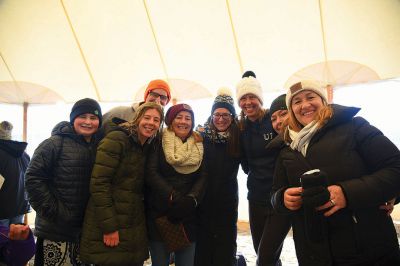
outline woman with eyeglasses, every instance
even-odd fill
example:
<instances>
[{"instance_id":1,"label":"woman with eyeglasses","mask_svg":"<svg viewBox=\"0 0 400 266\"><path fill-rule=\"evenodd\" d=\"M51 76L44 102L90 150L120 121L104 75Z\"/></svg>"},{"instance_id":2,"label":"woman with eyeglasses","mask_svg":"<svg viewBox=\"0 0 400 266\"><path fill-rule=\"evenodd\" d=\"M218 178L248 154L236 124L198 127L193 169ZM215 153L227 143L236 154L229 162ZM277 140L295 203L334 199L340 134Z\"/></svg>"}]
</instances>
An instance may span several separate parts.
<instances>
[{"instance_id":1,"label":"woman with eyeglasses","mask_svg":"<svg viewBox=\"0 0 400 266\"><path fill-rule=\"evenodd\" d=\"M204 140L204 159L206 163L208 173L207 188L202 202L199 206L199 234L196 246L195 265L200 266L206 265L213 266L229 266L236 265L236 249L238 206L238 186L237 177L240 159L239 132L233 100L229 89L225 88L221 88L218 92L211 109L211 116L205 124L200 130Z\"/></svg>"},{"instance_id":2,"label":"woman with eyeglasses","mask_svg":"<svg viewBox=\"0 0 400 266\"><path fill-rule=\"evenodd\" d=\"M239 124L241 132L240 136L241 146L243 154L242 167L244 171L248 176L247 180L249 209L249 220L253 243L254 248L257 254L257 265L282 265L279 259L283 244L285 238L290 224L289 220L283 215L279 215L275 213L270 202L270 194L272 186L273 174L276 159L279 153L279 149L266 148L276 135L271 123L271 115L269 111L262 108L263 100L262 88L255 75L251 70L243 74L242 79L237 86L237 95L238 103L241 109Z\"/></svg>"}]
</instances>

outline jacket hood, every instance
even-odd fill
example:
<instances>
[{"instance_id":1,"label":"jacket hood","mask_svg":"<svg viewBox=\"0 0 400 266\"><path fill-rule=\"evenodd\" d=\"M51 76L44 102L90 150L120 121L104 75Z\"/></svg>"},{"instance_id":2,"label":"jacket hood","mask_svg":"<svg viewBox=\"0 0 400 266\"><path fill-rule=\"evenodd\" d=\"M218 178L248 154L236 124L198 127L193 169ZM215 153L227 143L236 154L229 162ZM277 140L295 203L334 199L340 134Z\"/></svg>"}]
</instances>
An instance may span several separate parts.
<instances>
[{"instance_id":1,"label":"jacket hood","mask_svg":"<svg viewBox=\"0 0 400 266\"><path fill-rule=\"evenodd\" d=\"M22 156L27 146L27 144L26 142L22 142L10 140L6 140L0 139L0 149L1 149L8 153L12 156L16 158L18 158Z\"/></svg>"},{"instance_id":2,"label":"jacket hood","mask_svg":"<svg viewBox=\"0 0 400 266\"><path fill-rule=\"evenodd\" d=\"M70 122L64 121L57 123L56 125L53 129L51 133L52 136L57 135L69 135L76 134L73 129L72 124L71 126Z\"/></svg>"},{"instance_id":3,"label":"jacket hood","mask_svg":"<svg viewBox=\"0 0 400 266\"><path fill-rule=\"evenodd\" d=\"M330 127L339 124L347 122L353 119L353 118L361 109L362 108L353 107L349 107L336 104L332 104L333 111L333 115L331 119L327 122L326 127Z\"/></svg>"},{"instance_id":4,"label":"jacket hood","mask_svg":"<svg viewBox=\"0 0 400 266\"><path fill-rule=\"evenodd\" d=\"M58 135L68 137L74 139L78 141L84 141L84 140L83 136L76 134L70 122L66 121L63 121L56 124L51 133L51 137L52 136ZM98 142L103 136L103 129L99 128L97 132L94 135L91 142Z\"/></svg>"},{"instance_id":5,"label":"jacket hood","mask_svg":"<svg viewBox=\"0 0 400 266\"><path fill-rule=\"evenodd\" d=\"M332 104L333 111L333 115L331 119L329 119L327 123L323 126L315 136L312 141L317 141L323 134L331 128L344 123L350 122L353 118L361 109L362 108L353 107L349 107L336 104Z\"/></svg>"},{"instance_id":6,"label":"jacket hood","mask_svg":"<svg viewBox=\"0 0 400 266\"><path fill-rule=\"evenodd\" d=\"M119 130L123 130L119 125L128 121L125 120L117 117L113 117L113 118L105 123L103 127L104 129L104 134L106 135L112 131Z\"/></svg>"}]
</instances>

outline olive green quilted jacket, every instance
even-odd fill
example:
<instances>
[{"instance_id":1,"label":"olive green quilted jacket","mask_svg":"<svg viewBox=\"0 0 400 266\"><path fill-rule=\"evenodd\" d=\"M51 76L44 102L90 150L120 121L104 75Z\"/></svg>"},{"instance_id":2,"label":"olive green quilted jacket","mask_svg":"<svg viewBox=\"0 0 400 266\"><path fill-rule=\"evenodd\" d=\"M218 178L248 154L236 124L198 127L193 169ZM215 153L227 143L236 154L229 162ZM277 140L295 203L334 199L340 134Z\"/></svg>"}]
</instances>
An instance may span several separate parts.
<instances>
[{"instance_id":1,"label":"olive green quilted jacket","mask_svg":"<svg viewBox=\"0 0 400 266\"><path fill-rule=\"evenodd\" d=\"M144 169L148 145L142 147L135 136L129 136L123 130L114 130L107 134L98 147L96 159L92 174L90 188L91 196L86 210L81 241L81 260L86 263L91 263L105 265L129 265L142 262L148 258L148 250L143 200ZM103 242L103 233L110 233L118 230L120 242L117 247L107 247Z\"/></svg>"}]
</instances>

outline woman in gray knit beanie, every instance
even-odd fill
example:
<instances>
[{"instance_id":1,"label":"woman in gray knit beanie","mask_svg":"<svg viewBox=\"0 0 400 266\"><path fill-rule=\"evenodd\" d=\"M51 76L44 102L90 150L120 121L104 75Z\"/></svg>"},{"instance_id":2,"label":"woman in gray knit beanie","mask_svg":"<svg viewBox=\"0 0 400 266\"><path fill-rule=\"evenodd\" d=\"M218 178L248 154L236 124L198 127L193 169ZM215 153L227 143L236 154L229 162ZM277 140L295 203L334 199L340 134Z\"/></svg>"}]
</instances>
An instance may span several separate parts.
<instances>
[{"instance_id":1,"label":"woman in gray knit beanie","mask_svg":"<svg viewBox=\"0 0 400 266\"><path fill-rule=\"evenodd\" d=\"M9 140L11 140L11 138L13 126L10 122L6 121L4 121L0 123L0 139Z\"/></svg>"}]
</instances>

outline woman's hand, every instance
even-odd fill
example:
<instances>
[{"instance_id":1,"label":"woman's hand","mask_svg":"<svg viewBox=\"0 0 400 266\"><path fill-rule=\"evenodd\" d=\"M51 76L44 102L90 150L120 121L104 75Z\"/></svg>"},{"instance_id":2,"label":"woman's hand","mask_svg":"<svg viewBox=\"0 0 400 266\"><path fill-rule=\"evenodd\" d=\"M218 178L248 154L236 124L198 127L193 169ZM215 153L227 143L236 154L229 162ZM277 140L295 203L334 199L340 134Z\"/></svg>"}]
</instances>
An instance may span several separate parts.
<instances>
[{"instance_id":1,"label":"woman's hand","mask_svg":"<svg viewBox=\"0 0 400 266\"><path fill-rule=\"evenodd\" d=\"M284 204L287 209L295 211L296 210L300 209L302 205L302 201L301 194L303 190L302 187L292 187L294 188L289 188L285 190L284 195Z\"/></svg>"},{"instance_id":2,"label":"woman's hand","mask_svg":"<svg viewBox=\"0 0 400 266\"><path fill-rule=\"evenodd\" d=\"M119 235L118 231L113 232L108 234L103 234L103 241L106 246L113 247L117 246L119 243Z\"/></svg>"},{"instance_id":3,"label":"woman's hand","mask_svg":"<svg viewBox=\"0 0 400 266\"><path fill-rule=\"evenodd\" d=\"M382 209L386 211L389 217L392 212L394 208L394 205L396 198L393 199L388 201L384 204L379 207L379 209Z\"/></svg>"},{"instance_id":4,"label":"woman's hand","mask_svg":"<svg viewBox=\"0 0 400 266\"><path fill-rule=\"evenodd\" d=\"M327 209L328 210L324 214L325 217L329 217L337 211L347 206L347 202L341 187L337 185L332 185L327 188L330 193L330 200L323 205L315 209L319 211Z\"/></svg>"},{"instance_id":5,"label":"woman's hand","mask_svg":"<svg viewBox=\"0 0 400 266\"><path fill-rule=\"evenodd\" d=\"M29 227L28 225L14 224L10 224L9 231L9 238L12 240L25 240L28 238L30 231Z\"/></svg>"}]
</instances>

